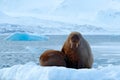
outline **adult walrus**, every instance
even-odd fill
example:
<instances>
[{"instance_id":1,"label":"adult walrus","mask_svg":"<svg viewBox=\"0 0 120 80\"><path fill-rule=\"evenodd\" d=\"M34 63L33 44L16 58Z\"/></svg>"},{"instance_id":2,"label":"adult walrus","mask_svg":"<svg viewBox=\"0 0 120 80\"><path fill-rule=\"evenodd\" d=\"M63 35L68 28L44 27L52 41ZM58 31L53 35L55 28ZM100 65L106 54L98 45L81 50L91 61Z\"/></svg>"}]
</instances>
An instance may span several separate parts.
<instances>
[{"instance_id":1,"label":"adult walrus","mask_svg":"<svg viewBox=\"0 0 120 80\"><path fill-rule=\"evenodd\" d=\"M93 63L93 56L91 50L91 49L88 43L79 32L72 32L68 37L68 38L65 42L63 46L62 51L66 56L67 60L66 58L66 63L68 68L74 68L78 69L83 68L91 68Z\"/></svg>"},{"instance_id":2,"label":"adult walrus","mask_svg":"<svg viewBox=\"0 0 120 80\"><path fill-rule=\"evenodd\" d=\"M61 51L53 50L47 50L44 52L43 53L40 57L39 59L41 67L42 66L62 66L66 67L66 64L64 55Z\"/></svg>"}]
</instances>

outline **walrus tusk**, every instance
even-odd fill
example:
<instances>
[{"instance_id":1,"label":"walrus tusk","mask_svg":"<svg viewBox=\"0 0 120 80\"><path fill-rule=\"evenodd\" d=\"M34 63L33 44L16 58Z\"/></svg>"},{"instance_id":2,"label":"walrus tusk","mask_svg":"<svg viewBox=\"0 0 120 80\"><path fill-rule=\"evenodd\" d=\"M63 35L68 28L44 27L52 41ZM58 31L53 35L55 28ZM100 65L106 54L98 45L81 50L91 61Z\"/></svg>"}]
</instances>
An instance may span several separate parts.
<instances>
[{"instance_id":1,"label":"walrus tusk","mask_svg":"<svg viewBox=\"0 0 120 80\"><path fill-rule=\"evenodd\" d=\"M73 46L73 44L71 40L70 41L70 48L74 47Z\"/></svg>"},{"instance_id":2,"label":"walrus tusk","mask_svg":"<svg viewBox=\"0 0 120 80\"><path fill-rule=\"evenodd\" d=\"M78 42L76 45L76 48L78 48L79 44Z\"/></svg>"}]
</instances>

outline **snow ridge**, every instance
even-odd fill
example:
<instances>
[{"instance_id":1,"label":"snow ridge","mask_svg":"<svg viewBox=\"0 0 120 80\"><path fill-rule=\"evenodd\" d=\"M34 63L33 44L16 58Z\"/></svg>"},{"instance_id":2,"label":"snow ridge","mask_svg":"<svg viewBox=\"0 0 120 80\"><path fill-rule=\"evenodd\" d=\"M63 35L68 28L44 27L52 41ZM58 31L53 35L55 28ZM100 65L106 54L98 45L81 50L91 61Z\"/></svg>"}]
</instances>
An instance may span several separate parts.
<instances>
[{"instance_id":1,"label":"snow ridge","mask_svg":"<svg viewBox=\"0 0 120 80\"><path fill-rule=\"evenodd\" d=\"M36 26L32 25L25 25L11 24L6 23L2 24L0 24L0 32L1 34L6 33L22 32L32 33L45 34L55 34L53 35L60 34L58 35L62 34L60 35L64 34L68 34L72 31L78 31L82 33L95 33L93 32L100 33L107 31L103 29L104 28L94 26L92 25L86 25L88 24L84 25L71 24L59 23L55 23L57 22L53 23L45 24L46 23L39 25L34 25Z\"/></svg>"}]
</instances>

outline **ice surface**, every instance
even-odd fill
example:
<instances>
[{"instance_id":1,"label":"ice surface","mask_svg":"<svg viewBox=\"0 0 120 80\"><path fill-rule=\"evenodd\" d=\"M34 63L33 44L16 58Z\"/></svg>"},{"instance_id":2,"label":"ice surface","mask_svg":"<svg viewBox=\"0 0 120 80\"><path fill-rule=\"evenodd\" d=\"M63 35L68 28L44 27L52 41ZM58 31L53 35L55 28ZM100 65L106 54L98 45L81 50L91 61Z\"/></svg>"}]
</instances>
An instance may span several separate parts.
<instances>
[{"instance_id":1,"label":"ice surface","mask_svg":"<svg viewBox=\"0 0 120 80\"><path fill-rule=\"evenodd\" d=\"M48 37L44 36L30 35L32 34L24 33L15 33L11 35L6 38L5 40L12 41L43 41L48 40Z\"/></svg>"},{"instance_id":2,"label":"ice surface","mask_svg":"<svg viewBox=\"0 0 120 80\"><path fill-rule=\"evenodd\" d=\"M9 68L6 68L0 69L0 80L120 80L120 72L119 67L120 69L120 65L116 66L110 65L106 67L95 68L91 69L73 69L62 67L44 67L34 64L36 63L30 62L29 63L22 65L16 65Z\"/></svg>"}]
</instances>

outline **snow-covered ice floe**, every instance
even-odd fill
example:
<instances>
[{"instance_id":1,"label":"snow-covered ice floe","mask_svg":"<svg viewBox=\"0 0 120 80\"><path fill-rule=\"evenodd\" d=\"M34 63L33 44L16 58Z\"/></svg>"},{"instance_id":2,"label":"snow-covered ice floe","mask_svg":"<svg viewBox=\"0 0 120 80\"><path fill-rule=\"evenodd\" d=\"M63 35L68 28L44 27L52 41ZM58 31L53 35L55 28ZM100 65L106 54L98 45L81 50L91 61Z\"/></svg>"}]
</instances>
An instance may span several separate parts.
<instances>
[{"instance_id":1,"label":"snow-covered ice floe","mask_svg":"<svg viewBox=\"0 0 120 80\"><path fill-rule=\"evenodd\" d=\"M117 66L111 65L104 67L95 68L89 69L73 69L62 67L43 67L36 64L32 62L30 62L24 65L16 65L9 68L6 68L0 69L0 80L120 80L120 65L115 65Z\"/></svg>"},{"instance_id":2,"label":"snow-covered ice floe","mask_svg":"<svg viewBox=\"0 0 120 80\"><path fill-rule=\"evenodd\" d=\"M12 41L43 41L48 40L48 37L47 36L39 35L35 35L27 33L15 33L11 35L6 38L5 39L5 40Z\"/></svg>"}]
</instances>

